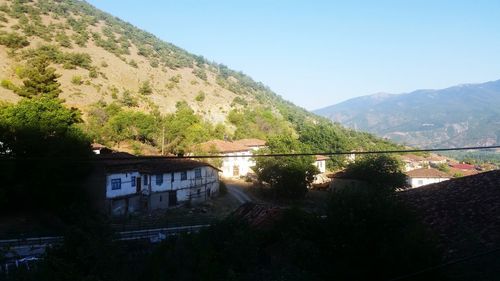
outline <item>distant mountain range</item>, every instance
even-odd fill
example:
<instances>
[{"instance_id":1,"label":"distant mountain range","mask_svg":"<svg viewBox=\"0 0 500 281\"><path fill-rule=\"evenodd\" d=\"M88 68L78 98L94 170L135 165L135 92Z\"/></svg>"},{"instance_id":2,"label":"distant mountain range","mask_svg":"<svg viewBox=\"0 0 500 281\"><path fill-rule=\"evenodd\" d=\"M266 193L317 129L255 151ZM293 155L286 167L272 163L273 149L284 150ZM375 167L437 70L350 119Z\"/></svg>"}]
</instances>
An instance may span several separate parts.
<instances>
[{"instance_id":1,"label":"distant mountain range","mask_svg":"<svg viewBox=\"0 0 500 281\"><path fill-rule=\"evenodd\" d=\"M380 93L351 99L341 103L316 110L313 112L357 130L368 131L397 142L420 147L449 147L494 145L500 143L500 80L477 84L464 84L438 90L418 90L403 94L396 94Z\"/></svg>"}]
</instances>

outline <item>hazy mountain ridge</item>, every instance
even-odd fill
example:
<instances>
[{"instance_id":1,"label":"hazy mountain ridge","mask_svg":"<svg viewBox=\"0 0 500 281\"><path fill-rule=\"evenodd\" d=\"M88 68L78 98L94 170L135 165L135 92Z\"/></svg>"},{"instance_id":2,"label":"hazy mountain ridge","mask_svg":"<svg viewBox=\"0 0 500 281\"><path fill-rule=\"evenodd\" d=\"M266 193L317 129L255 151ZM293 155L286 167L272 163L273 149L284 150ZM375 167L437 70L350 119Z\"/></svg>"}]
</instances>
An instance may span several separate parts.
<instances>
[{"instance_id":1,"label":"hazy mountain ridge","mask_svg":"<svg viewBox=\"0 0 500 281\"><path fill-rule=\"evenodd\" d=\"M382 95L378 94L354 98L341 103L316 110L314 112L346 126L360 130L365 130L396 141L402 143L424 147L449 147L483 145L493 145L500 142L500 80L477 84L465 84L438 90L419 90L408 93L396 95Z\"/></svg>"}]
</instances>

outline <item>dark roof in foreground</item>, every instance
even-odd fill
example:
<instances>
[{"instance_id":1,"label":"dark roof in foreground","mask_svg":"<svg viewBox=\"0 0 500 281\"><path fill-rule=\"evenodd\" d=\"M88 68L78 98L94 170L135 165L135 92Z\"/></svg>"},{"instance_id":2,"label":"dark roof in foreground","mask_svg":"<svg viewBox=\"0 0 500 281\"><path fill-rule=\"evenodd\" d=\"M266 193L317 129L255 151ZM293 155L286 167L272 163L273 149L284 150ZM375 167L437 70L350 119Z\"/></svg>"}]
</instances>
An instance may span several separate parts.
<instances>
[{"instance_id":1,"label":"dark roof in foreground","mask_svg":"<svg viewBox=\"0 0 500 281\"><path fill-rule=\"evenodd\" d=\"M450 180L443 182L401 192L397 195L409 206L416 211L426 225L437 234L440 247L443 251L445 260L452 260L492 250L500 247L500 169L475 175Z\"/></svg>"}]
</instances>

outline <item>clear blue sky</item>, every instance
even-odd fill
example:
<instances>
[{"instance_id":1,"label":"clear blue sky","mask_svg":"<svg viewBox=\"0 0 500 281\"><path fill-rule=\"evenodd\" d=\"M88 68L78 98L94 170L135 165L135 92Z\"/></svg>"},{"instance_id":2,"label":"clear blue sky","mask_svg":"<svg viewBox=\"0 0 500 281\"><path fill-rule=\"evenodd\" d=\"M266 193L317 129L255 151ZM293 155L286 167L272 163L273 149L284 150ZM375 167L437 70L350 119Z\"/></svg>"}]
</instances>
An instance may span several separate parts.
<instances>
[{"instance_id":1,"label":"clear blue sky","mask_svg":"<svg viewBox=\"0 0 500 281\"><path fill-rule=\"evenodd\" d=\"M91 4L186 50L245 73L269 86L272 90L295 103L308 109L315 109L339 102L352 97L380 92L400 93L422 88L441 88L457 84L482 82L500 79L500 1L421 0L407 1L351 1L219 0L140 0L90 0Z\"/></svg>"}]
</instances>

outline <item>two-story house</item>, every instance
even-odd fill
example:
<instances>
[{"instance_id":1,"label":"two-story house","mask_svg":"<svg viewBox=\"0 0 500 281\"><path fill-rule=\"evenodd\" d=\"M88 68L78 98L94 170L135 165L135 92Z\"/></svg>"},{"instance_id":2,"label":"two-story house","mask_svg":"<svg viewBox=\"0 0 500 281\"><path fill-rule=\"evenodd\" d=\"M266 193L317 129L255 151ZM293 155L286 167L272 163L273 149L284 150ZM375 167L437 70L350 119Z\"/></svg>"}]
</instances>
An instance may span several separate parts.
<instances>
[{"instance_id":1,"label":"two-story house","mask_svg":"<svg viewBox=\"0 0 500 281\"><path fill-rule=\"evenodd\" d=\"M106 206L111 215L121 215L141 211L149 211L171 207L187 201L195 203L200 201L204 201L218 193L219 183L218 169L206 163L184 159L136 159L138 160L115 161L106 165Z\"/></svg>"},{"instance_id":2,"label":"two-story house","mask_svg":"<svg viewBox=\"0 0 500 281\"><path fill-rule=\"evenodd\" d=\"M251 167L255 166L255 162L251 157L256 150L265 147L265 141L257 139L241 139L243 140L232 141L214 140L203 143L199 145L200 150L207 153L207 152L224 156L219 167L222 172L222 176L227 178L245 176L252 172Z\"/></svg>"}]
</instances>

